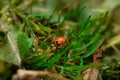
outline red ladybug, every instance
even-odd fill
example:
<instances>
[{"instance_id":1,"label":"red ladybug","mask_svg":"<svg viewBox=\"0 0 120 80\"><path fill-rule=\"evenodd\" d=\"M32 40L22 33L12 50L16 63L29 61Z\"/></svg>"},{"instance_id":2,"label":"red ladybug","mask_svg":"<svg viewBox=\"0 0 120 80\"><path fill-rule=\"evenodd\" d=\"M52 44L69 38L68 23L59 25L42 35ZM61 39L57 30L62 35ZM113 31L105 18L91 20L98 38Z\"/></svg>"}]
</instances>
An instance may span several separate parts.
<instances>
[{"instance_id":1,"label":"red ladybug","mask_svg":"<svg viewBox=\"0 0 120 80\"><path fill-rule=\"evenodd\" d=\"M59 37L53 40L53 44L58 48L61 48L64 43L66 42L66 38L64 37Z\"/></svg>"}]
</instances>

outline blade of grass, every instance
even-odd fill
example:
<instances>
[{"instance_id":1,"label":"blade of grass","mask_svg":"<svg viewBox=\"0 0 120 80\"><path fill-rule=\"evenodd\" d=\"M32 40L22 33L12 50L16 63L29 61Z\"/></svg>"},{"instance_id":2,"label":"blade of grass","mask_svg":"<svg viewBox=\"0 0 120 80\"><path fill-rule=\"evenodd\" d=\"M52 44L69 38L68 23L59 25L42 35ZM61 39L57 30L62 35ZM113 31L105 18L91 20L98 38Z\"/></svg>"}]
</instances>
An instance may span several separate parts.
<instances>
[{"instance_id":1,"label":"blade of grass","mask_svg":"<svg viewBox=\"0 0 120 80\"><path fill-rule=\"evenodd\" d=\"M81 59L80 57L80 66L83 66L83 62L84 62L82 57ZM78 76L77 74L78 77L80 75L82 71L81 68L80 68L78 72Z\"/></svg>"},{"instance_id":2,"label":"blade of grass","mask_svg":"<svg viewBox=\"0 0 120 80\"><path fill-rule=\"evenodd\" d=\"M80 66L82 65L78 66L66 66L65 68L66 70L75 71L81 69L81 71L85 70L92 67L98 67L102 66L102 63L97 64L91 63L88 65Z\"/></svg>"},{"instance_id":3,"label":"blade of grass","mask_svg":"<svg viewBox=\"0 0 120 80\"><path fill-rule=\"evenodd\" d=\"M66 55L66 52L73 46L71 45L67 46L61 53L58 53L51 59L46 63L41 66L42 67L50 67L56 63L65 53Z\"/></svg>"},{"instance_id":4,"label":"blade of grass","mask_svg":"<svg viewBox=\"0 0 120 80\"><path fill-rule=\"evenodd\" d=\"M79 53L76 53L71 56L70 58L70 60L73 60L79 57L78 56L82 50L84 50L85 48L90 47L93 44L93 41L90 42L84 46L79 48L76 48L75 50L79 50ZM73 50L74 50L74 49Z\"/></svg>"},{"instance_id":5,"label":"blade of grass","mask_svg":"<svg viewBox=\"0 0 120 80\"><path fill-rule=\"evenodd\" d=\"M30 22L28 22L31 17L32 16L28 15L25 21L26 24L30 31L31 35L35 38L35 35L32 29L30 24L28 23Z\"/></svg>"},{"instance_id":6,"label":"blade of grass","mask_svg":"<svg viewBox=\"0 0 120 80\"><path fill-rule=\"evenodd\" d=\"M85 53L83 57L86 58L93 54L99 47L103 42L105 40L103 39L99 40L96 40L93 45L90 46L92 47L89 47L86 54Z\"/></svg>"},{"instance_id":7,"label":"blade of grass","mask_svg":"<svg viewBox=\"0 0 120 80\"><path fill-rule=\"evenodd\" d=\"M78 25L80 28L80 30L77 35L78 36L84 31L89 23L91 16L89 16L83 26L79 25L79 22Z\"/></svg>"},{"instance_id":8,"label":"blade of grass","mask_svg":"<svg viewBox=\"0 0 120 80\"><path fill-rule=\"evenodd\" d=\"M38 25L40 29L41 29L46 32L50 33L52 30L48 27L43 26L41 23L37 23L40 25Z\"/></svg>"}]
</instances>

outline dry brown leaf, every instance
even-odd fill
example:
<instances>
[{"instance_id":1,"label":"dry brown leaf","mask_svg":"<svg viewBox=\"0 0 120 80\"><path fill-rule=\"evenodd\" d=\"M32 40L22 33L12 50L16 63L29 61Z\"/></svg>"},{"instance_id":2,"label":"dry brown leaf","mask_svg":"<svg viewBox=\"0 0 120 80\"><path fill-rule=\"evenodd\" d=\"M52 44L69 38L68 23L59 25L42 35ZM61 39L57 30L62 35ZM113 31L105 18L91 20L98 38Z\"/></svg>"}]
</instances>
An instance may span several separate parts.
<instances>
[{"instance_id":1,"label":"dry brown leaf","mask_svg":"<svg viewBox=\"0 0 120 80\"><path fill-rule=\"evenodd\" d=\"M82 73L83 77L83 80L98 80L99 72L100 71L96 68L90 68L86 70Z\"/></svg>"},{"instance_id":2,"label":"dry brown leaf","mask_svg":"<svg viewBox=\"0 0 120 80\"><path fill-rule=\"evenodd\" d=\"M95 68L90 68L82 72L83 78L83 80L98 80L99 73L99 69L94 67ZM102 56L103 46L100 46L96 54L93 55L93 63L97 63L95 64L100 63L101 59L100 59Z\"/></svg>"}]
</instances>

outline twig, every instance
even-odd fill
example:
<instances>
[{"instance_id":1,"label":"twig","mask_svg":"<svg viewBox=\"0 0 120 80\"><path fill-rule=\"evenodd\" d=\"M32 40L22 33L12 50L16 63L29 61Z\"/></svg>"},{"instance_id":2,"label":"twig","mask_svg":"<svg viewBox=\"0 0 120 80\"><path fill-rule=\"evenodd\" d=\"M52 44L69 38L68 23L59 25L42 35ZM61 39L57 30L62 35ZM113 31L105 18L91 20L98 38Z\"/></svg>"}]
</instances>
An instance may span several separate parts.
<instances>
[{"instance_id":1,"label":"twig","mask_svg":"<svg viewBox=\"0 0 120 80\"><path fill-rule=\"evenodd\" d=\"M70 80L68 79L67 79L61 75L59 74L53 73L46 71L39 71L29 70L25 70L19 69L21 70L18 70L17 74L13 76L13 80L24 80L22 79L27 80L33 80L44 77L45 76L46 76L50 79L48 80L57 80L55 79L62 80Z\"/></svg>"}]
</instances>

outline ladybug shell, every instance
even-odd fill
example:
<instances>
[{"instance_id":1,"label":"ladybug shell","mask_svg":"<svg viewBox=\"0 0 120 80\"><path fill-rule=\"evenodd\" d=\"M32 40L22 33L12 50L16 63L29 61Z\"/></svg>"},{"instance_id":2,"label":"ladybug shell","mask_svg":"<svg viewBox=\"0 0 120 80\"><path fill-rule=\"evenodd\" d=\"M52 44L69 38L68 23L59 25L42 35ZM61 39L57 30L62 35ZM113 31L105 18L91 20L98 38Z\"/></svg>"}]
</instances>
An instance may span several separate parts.
<instances>
[{"instance_id":1,"label":"ladybug shell","mask_svg":"<svg viewBox=\"0 0 120 80\"><path fill-rule=\"evenodd\" d=\"M61 48L64 43L66 42L66 38L64 37L59 37L54 40L53 41L54 45L58 48Z\"/></svg>"}]
</instances>

